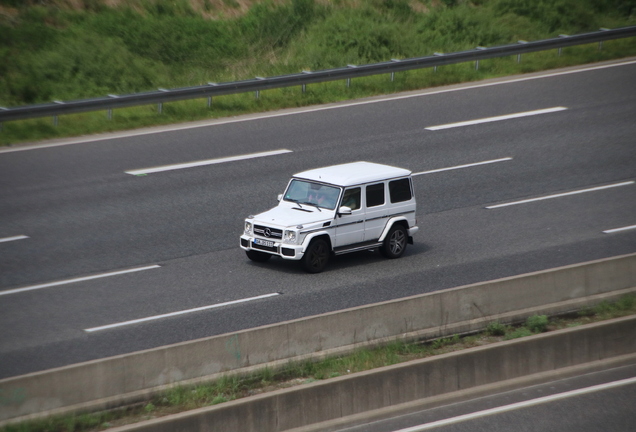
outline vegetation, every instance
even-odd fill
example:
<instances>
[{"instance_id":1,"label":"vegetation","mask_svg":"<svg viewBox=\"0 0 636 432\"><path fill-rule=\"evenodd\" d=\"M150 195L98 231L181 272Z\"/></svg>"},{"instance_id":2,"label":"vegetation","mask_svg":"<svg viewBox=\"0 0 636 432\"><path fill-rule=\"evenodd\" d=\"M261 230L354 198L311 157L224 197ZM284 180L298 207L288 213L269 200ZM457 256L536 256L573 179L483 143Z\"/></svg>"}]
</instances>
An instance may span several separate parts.
<instances>
[{"instance_id":1,"label":"vegetation","mask_svg":"<svg viewBox=\"0 0 636 432\"><path fill-rule=\"evenodd\" d=\"M0 0L0 106L13 106L180 87L292 73L432 54L543 38L628 25L636 22L636 0L336 0L328 2L316 0L253 1L247 9L234 0L29 0ZM436 75L427 70L398 74L394 83L383 77L360 78L350 90L339 83L312 85L305 95L293 88L271 90L258 101L251 95L221 96L208 110L200 100L168 104L160 117L155 107L140 107L117 110L112 121L103 113L91 113L64 117L56 129L49 119L8 122L0 133L0 143L6 144L19 141L128 128L326 102L560 66L636 54L634 40L622 40L606 43L602 52L594 46L568 48L563 56L541 53L530 55L520 66L510 59L484 61L477 72L472 65L449 65Z\"/></svg>"},{"instance_id":2,"label":"vegetation","mask_svg":"<svg viewBox=\"0 0 636 432\"><path fill-rule=\"evenodd\" d=\"M603 302L596 306L587 308L568 316L550 319L544 315L536 315L529 317L524 325L515 326L502 324L498 322L490 323L482 333L460 337L459 335L428 341L415 342L395 341L384 346L372 349L361 349L349 355L325 359L317 362L307 361L291 363L279 370L275 370L265 367L249 376L227 375L214 382L192 386L177 386L143 403L109 411L52 417L39 420L34 420L4 427L0 431L7 432L57 431L61 432L94 431L145 420L183 411L217 404L274 390L350 374L468 348L531 335L542 332L560 329L636 314L636 295L627 295L615 302Z\"/></svg>"}]
</instances>

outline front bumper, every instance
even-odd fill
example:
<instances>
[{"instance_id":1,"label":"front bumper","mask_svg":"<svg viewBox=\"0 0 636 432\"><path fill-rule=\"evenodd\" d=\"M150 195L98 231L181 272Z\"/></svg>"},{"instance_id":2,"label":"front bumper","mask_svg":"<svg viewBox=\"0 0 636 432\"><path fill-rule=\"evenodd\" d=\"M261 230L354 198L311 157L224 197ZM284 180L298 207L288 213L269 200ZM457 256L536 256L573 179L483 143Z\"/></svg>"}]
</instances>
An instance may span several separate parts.
<instances>
[{"instance_id":1,"label":"front bumper","mask_svg":"<svg viewBox=\"0 0 636 432\"><path fill-rule=\"evenodd\" d=\"M252 250L272 254L290 260L301 260L304 254L303 245L295 245L279 242L273 242L274 246L263 246L254 243L255 237L244 235L240 236L240 246L242 249L247 251Z\"/></svg>"}]
</instances>

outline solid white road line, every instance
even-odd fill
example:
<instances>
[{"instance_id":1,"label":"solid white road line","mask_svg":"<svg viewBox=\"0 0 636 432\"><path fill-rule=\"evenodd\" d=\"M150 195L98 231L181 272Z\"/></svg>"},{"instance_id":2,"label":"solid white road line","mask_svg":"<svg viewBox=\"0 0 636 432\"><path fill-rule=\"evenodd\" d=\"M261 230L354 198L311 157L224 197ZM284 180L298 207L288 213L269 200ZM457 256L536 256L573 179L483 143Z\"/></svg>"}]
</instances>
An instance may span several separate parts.
<instances>
[{"instance_id":1,"label":"solid white road line","mask_svg":"<svg viewBox=\"0 0 636 432\"><path fill-rule=\"evenodd\" d=\"M174 170L217 164L235 161L264 157L288 153L293 152L290 150L283 149L278 150L256 153L222 158L198 161L187 163L170 165L151 168L126 171L127 174L136 175L144 175L146 174Z\"/></svg>"},{"instance_id":2,"label":"solid white road line","mask_svg":"<svg viewBox=\"0 0 636 432\"><path fill-rule=\"evenodd\" d=\"M601 190L618 187L624 186L631 185L635 183L634 181L628 181L615 184L574 191L552 195L529 199L501 204L490 206L484 207L487 209L494 209L509 206L528 203L538 201L562 197L572 195Z\"/></svg>"},{"instance_id":3,"label":"solid white road line","mask_svg":"<svg viewBox=\"0 0 636 432\"><path fill-rule=\"evenodd\" d=\"M272 293L249 298L248 298L212 305L186 310L138 319L102 326L84 329L85 332L94 332L109 329L155 320L181 315L206 310L252 301L271 297L280 295L280 293Z\"/></svg>"},{"instance_id":4,"label":"solid white road line","mask_svg":"<svg viewBox=\"0 0 636 432\"><path fill-rule=\"evenodd\" d=\"M429 430L435 428L449 425L493 415L551 402L605 390L632 384L636 383L636 377L612 382L575 390L512 404L486 410L464 415L416 426L398 430L393 432L420 432Z\"/></svg>"},{"instance_id":5,"label":"solid white road line","mask_svg":"<svg viewBox=\"0 0 636 432\"><path fill-rule=\"evenodd\" d=\"M42 284L13 289L4 291L0 291L0 296L19 293L34 290L69 284L85 281L102 278L131 273L152 269L159 268L162 266L156 265L149 266L125 270L89 276Z\"/></svg>"},{"instance_id":6,"label":"solid white road line","mask_svg":"<svg viewBox=\"0 0 636 432\"><path fill-rule=\"evenodd\" d=\"M562 111L568 109L565 107L555 107L551 108L537 110L504 115L467 121L435 126L424 128L427 130L434 131L452 128L479 124L499 121L518 118L538 115Z\"/></svg>"},{"instance_id":7,"label":"solid white road line","mask_svg":"<svg viewBox=\"0 0 636 432\"><path fill-rule=\"evenodd\" d=\"M468 164L449 167L414 173L411 175L414 176L429 174L452 170L472 167L489 164L506 161L512 160L512 157L502 158L498 159L479 162Z\"/></svg>"},{"instance_id":8,"label":"solid white road line","mask_svg":"<svg viewBox=\"0 0 636 432\"><path fill-rule=\"evenodd\" d=\"M631 225L633 226L629 226L618 228L612 229L603 231L603 233L607 233L608 234L623 231L629 230L636 229L636 225Z\"/></svg>"},{"instance_id":9,"label":"solid white road line","mask_svg":"<svg viewBox=\"0 0 636 432\"><path fill-rule=\"evenodd\" d=\"M462 85L462 86L437 90L425 90L420 93L385 97L377 99L358 101L349 103L333 104L271 114L266 114L228 119L207 121L164 127L158 127L141 130L121 132L101 135L90 138L79 138L50 143L0 148L0 153L7 153L86 143L154 134L236 123L323 111L384 102L428 96L440 94L522 82L604 69L636 64L636 59L624 62L579 68L577 69L509 79L502 78L494 82Z\"/></svg>"},{"instance_id":10,"label":"solid white road line","mask_svg":"<svg viewBox=\"0 0 636 432\"><path fill-rule=\"evenodd\" d=\"M4 242L8 242L13 241L25 239L29 238L28 236L24 235L20 235L11 237L4 238L0 238L0 243Z\"/></svg>"}]
</instances>

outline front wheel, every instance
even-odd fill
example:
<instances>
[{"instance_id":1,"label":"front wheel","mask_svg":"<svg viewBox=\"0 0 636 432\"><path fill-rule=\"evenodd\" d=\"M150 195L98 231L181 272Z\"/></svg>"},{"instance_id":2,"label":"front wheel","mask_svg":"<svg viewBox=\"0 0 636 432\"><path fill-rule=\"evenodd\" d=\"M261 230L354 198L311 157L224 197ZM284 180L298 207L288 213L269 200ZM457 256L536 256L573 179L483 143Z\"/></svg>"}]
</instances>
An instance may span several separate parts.
<instances>
[{"instance_id":1,"label":"front wheel","mask_svg":"<svg viewBox=\"0 0 636 432\"><path fill-rule=\"evenodd\" d=\"M399 224L393 225L384 241L380 251L382 255L388 258L393 259L401 257L405 251L408 239L408 236L405 228Z\"/></svg>"},{"instance_id":2,"label":"front wheel","mask_svg":"<svg viewBox=\"0 0 636 432\"><path fill-rule=\"evenodd\" d=\"M272 255L264 252L261 252L253 250L249 250L245 252L247 256L250 260L257 262L264 262L270 259Z\"/></svg>"},{"instance_id":3,"label":"front wheel","mask_svg":"<svg viewBox=\"0 0 636 432\"><path fill-rule=\"evenodd\" d=\"M319 238L312 241L306 251L302 259L303 268L310 273L318 273L323 271L327 264L330 252L327 242L324 240Z\"/></svg>"}]
</instances>

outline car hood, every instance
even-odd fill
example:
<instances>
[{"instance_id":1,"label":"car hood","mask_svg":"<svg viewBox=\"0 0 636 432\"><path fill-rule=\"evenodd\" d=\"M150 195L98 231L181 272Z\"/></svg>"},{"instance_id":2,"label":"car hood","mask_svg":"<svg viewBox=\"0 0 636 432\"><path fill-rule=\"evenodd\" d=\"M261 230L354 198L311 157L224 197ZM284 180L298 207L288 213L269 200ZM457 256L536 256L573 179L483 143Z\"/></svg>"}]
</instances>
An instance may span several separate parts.
<instances>
[{"instance_id":1,"label":"car hood","mask_svg":"<svg viewBox=\"0 0 636 432\"><path fill-rule=\"evenodd\" d=\"M293 206L279 206L254 216L253 222L259 224L270 225L275 225L281 227L295 227L301 225L305 226L317 223L322 223L333 220L336 211L321 209L320 212L317 208L304 204L302 209L295 205Z\"/></svg>"}]
</instances>

